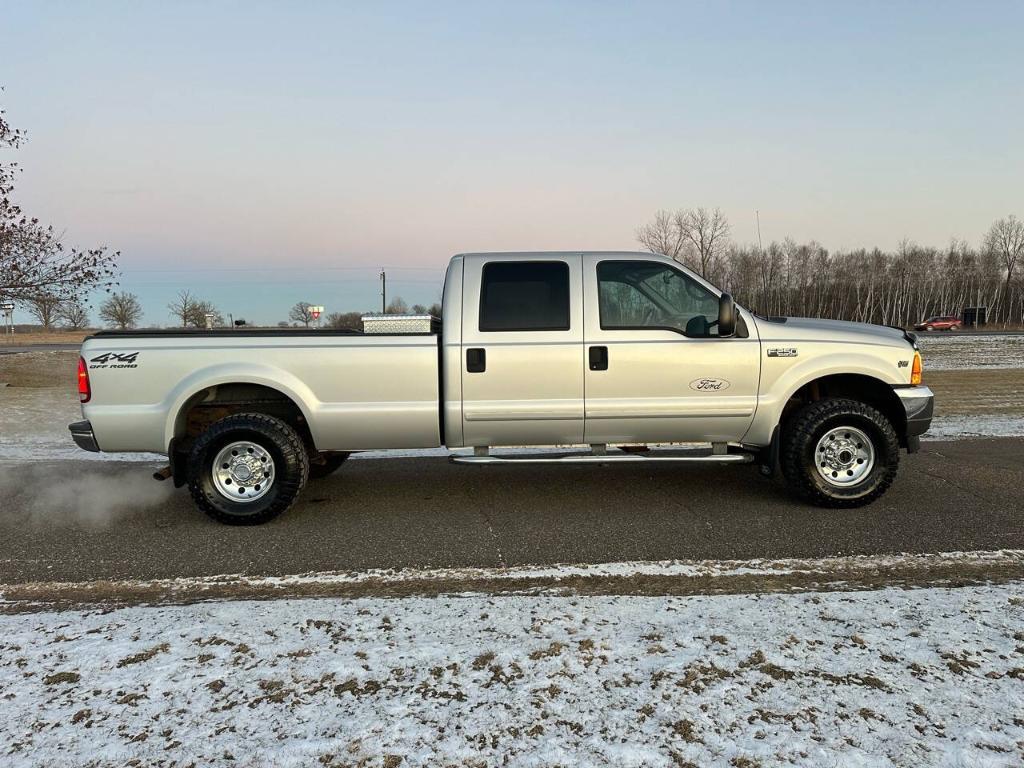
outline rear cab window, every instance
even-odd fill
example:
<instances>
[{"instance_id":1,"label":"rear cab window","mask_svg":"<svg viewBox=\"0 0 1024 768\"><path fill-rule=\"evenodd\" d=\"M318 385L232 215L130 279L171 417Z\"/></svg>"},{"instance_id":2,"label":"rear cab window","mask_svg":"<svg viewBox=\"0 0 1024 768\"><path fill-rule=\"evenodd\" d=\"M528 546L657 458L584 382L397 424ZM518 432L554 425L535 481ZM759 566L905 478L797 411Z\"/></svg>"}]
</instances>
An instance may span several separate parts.
<instances>
[{"instance_id":1,"label":"rear cab window","mask_svg":"<svg viewBox=\"0 0 1024 768\"><path fill-rule=\"evenodd\" d=\"M547 262L491 262L484 265L482 273L479 316L479 331L484 332L525 331L566 331L570 329L570 284L569 265L560 261Z\"/></svg>"}]
</instances>

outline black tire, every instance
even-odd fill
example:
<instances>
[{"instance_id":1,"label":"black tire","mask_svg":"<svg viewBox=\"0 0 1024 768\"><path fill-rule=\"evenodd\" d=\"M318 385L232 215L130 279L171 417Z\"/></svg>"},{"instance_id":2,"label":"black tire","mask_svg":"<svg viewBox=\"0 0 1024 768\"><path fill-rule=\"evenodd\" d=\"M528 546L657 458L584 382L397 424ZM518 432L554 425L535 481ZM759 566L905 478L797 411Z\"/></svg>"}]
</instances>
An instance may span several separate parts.
<instances>
[{"instance_id":1,"label":"black tire","mask_svg":"<svg viewBox=\"0 0 1024 768\"><path fill-rule=\"evenodd\" d=\"M345 452L329 452L316 454L310 457L309 464L309 479L312 480L324 478L339 469L344 462L349 458L350 454Z\"/></svg>"},{"instance_id":2,"label":"black tire","mask_svg":"<svg viewBox=\"0 0 1024 768\"><path fill-rule=\"evenodd\" d=\"M873 407L850 399L830 398L811 403L801 408L785 426L782 438L781 467L789 489L797 496L816 505L831 508L852 508L869 504L881 496L895 479L899 462L899 441L893 426L885 416ZM852 427L868 436L874 451L874 465L864 478L852 485L839 487L825 480L817 469L815 453L818 443L829 431L841 427Z\"/></svg>"},{"instance_id":3,"label":"black tire","mask_svg":"<svg viewBox=\"0 0 1024 768\"><path fill-rule=\"evenodd\" d=\"M264 523L280 515L291 506L306 483L309 472L308 456L302 439L294 429L282 420L260 413L241 413L226 417L214 423L195 441L189 456L188 467L189 489L195 504L213 519L229 525L255 525ZM221 449L234 442L242 440L256 443L270 455L275 465L271 488L260 498L246 503L230 500L216 487L213 477L213 463Z\"/></svg>"}]
</instances>

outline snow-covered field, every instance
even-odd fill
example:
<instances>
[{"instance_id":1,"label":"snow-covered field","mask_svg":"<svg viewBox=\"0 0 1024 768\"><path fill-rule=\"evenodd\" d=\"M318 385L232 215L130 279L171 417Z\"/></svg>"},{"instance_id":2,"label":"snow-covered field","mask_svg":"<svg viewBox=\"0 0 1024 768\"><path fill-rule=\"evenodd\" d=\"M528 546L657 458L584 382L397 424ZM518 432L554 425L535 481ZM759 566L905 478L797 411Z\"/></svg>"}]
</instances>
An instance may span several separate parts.
<instances>
[{"instance_id":1,"label":"snow-covered field","mask_svg":"<svg viewBox=\"0 0 1024 768\"><path fill-rule=\"evenodd\" d=\"M1003 369L1024 369L1024 334L988 335L963 335L953 332L936 332L930 333L918 332L919 344L926 371L998 368Z\"/></svg>"},{"instance_id":2,"label":"snow-covered field","mask_svg":"<svg viewBox=\"0 0 1024 768\"><path fill-rule=\"evenodd\" d=\"M0 616L0 752L4 766L106 765L365 766L431 765L800 766L1020 766L1024 760L1024 586L1014 583L997 586L825 593L675 597L584 597L457 595L428 598L320 599L236 602Z\"/></svg>"}]
</instances>

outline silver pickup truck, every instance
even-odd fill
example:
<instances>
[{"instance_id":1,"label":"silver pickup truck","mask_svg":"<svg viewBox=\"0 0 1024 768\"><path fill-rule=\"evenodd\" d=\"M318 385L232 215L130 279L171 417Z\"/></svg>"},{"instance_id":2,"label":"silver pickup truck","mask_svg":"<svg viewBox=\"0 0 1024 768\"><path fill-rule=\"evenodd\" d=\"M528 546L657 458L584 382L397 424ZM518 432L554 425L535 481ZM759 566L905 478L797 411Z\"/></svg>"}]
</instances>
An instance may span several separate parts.
<instances>
[{"instance_id":1,"label":"silver pickup truck","mask_svg":"<svg viewBox=\"0 0 1024 768\"><path fill-rule=\"evenodd\" d=\"M471 448L450 457L463 464L586 462L758 463L767 476L779 466L791 491L811 503L831 507L863 506L882 495L895 478L901 447L912 453L930 424L934 396L921 382L921 359L914 336L898 329L839 321L757 316L675 261L648 252L469 253L452 258L444 283L442 323L423 317L366 318L363 332L323 330L104 331L83 343L78 375L84 420L69 426L76 444L90 451L150 451L168 455L171 464L157 475L188 486L197 505L217 520L232 524L261 524L288 509L309 479L329 474L353 452L382 449ZM494 453L501 446L589 446L576 452ZM672 450L672 444L705 443L703 450Z\"/></svg>"}]
</instances>

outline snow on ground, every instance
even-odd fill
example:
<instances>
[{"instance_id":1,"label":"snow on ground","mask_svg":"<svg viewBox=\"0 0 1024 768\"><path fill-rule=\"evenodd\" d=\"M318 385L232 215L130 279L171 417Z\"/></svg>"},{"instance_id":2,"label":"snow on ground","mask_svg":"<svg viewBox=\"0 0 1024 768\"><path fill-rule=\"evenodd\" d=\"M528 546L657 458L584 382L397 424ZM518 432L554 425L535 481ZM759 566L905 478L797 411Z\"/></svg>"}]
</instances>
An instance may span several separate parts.
<instances>
[{"instance_id":1,"label":"snow on ground","mask_svg":"<svg viewBox=\"0 0 1024 768\"><path fill-rule=\"evenodd\" d=\"M978 437L1015 437L1024 436L1024 417L1016 416L980 415L959 415L937 416L926 434L921 437L925 440L945 440Z\"/></svg>"},{"instance_id":2,"label":"snow on ground","mask_svg":"<svg viewBox=\"0 0 1024 768\"><path fill-rule=\"evenodd\" d=\"M1024 369L1024 334L990 335L963 335L953 332L918 332L919 345L926 371L994 368L1007 369Z\"/></svg>"},{"instance_id":3,"label":"snow on ground","mask_svg":"<svg viewBox=\"0 0 1024 768\"><path fill-rule=\"evenodd\" d=\"M938 586L1001 582L1024 578L1024 550L1005 549L932 553L905 553L780 559L631 561L491 567L376 569L353 571L333 571L277 576L230 574L147 580L108 580L93 582L38 582L0 586L0 613L47 607L107 602L116 598L119 605L193 602L204 600L310 596L436 595L448 592L558 595L573 594L704 594L817 590L840 591L899 585Z\"/></svg>"},{"instance_id":4,"label":"snow on ground","mask_svg":"<svg viewBox=\"0 0 1024 768\"><path fill-rule=\"evenodd\" d=\"M111 454L93 453L79 449L73 441L68 430L69 424L82 419L81 408L75 393L62 388L6 387L0 389L0 460L27 461L49 459L62 459L116 461L166 462L165 458L157 454L141 453Z\"/></svg>"},{"instance_id":5,"label":"snow on ground","mask_svg":"<svg viewBox=\"0 0 1024 768\"><path fill-rule=\"evenodd\" d=\"M676 597L582 597L455 595L432 598L280 600L0 616L0 753L6 766L161 764L259 766L538 765L697 766L1019 766L1024 760L1024 585L1013 583L1000 586L834 593Z\"/></svg>"}]
</instances>

